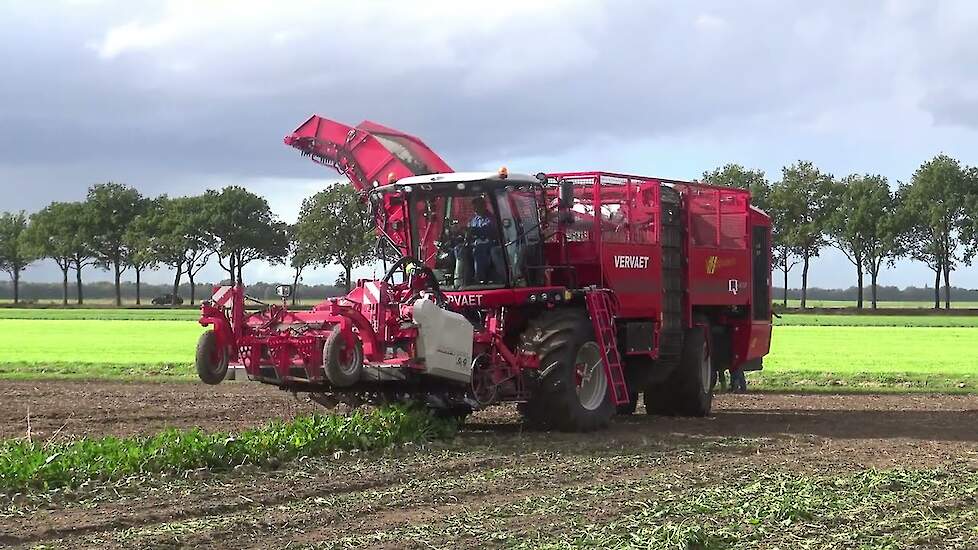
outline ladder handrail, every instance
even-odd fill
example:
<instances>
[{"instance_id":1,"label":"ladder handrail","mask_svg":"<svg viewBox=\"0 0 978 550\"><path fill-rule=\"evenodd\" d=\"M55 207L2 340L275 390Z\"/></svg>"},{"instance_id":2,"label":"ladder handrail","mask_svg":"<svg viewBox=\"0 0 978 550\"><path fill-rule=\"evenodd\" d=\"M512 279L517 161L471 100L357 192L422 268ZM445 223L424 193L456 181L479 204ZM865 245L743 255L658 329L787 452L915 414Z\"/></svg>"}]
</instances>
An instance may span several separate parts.
<instances>
[{"instance_id":1,"label":"ladder handrail","mask_svg":"<svg viewBox=\"0 0 978 550\"><path fill-rule=\"evenodd\" d=\"M612 399L615 405L621 405L630 402L630 397L622 366L614 328L613 311L617 306L614 295L609 291L602 289L595 289L586 293L585 297L587 306L591 317L596 339L598 343L607 377L612 391Z\"/></svg>"}]
</instances>

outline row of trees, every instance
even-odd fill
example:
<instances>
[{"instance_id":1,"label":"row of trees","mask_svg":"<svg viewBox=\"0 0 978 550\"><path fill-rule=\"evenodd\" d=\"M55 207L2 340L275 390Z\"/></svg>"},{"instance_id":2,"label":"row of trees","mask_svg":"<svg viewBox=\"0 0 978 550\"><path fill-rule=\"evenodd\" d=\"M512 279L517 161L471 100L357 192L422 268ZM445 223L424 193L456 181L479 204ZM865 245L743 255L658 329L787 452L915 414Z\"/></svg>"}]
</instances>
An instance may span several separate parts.
<instances>
[{"instance_id":1,"label":"row of trees","mask_svg":"<svg viewBox=\"0 0 978 550\"><path fill-rule=\"evenodd\" d=\"M306 267L338 264L344 269L340 280L348 290L352 269L370 261L373 236L368 214L350 185L334 185L304 200L298 222L290 226L278 220L265 199L240 187L232 186L189 197L144 197L134 188L114 183L91 186L84 202L55 202L28 217L24 212L0 214L0 268L10 274L18 302L20 274L31 263L44 257L55 261L63 275L63 303L68 302L69 272L74 269L77 303L82 303L82 269L91 265L113 272L116 303L121 304L120 280L131 269L138 290L142 275L148 269L168 268L174 271L174 295L185 275L193 289L198 272L215 257L231 281L243 281L243 268L257 259L276 264L288 262L294 270L294 283L298 283ZM872 307L877 307L878 273L901 257L925 263L934 273L934 308L940 307L940 289L943 281L945 307L950 307L950 276L956 267L970 262L978 248L978 172L945 155L939 155L920 166L908 183L900 183L895 192L884 176L868 174L836 178L804 160L783 168L780 181L769 182L762 171L729 164L702 175L709 183L750 189L755 204L772 214L774 226L773 248L775 269L783 274L786 290L790 271L801 266L801 307L806 306L809 275L813 260L828 246L839 249L855 267L859 308L863 307L864 276L869 275Z\"/></svg>"},{"instance_id":2,"label":"row of trees","mask_svg":"<svg viewBox=\"0 0 978 550\"><path fill-rule=\"evenodd\" d=\"M62 271L62 302L68 304L70 271L74 270L77 304L83 304L82 269L93 266L112 272L117 306L122 304L121 277L132 271L136 285L136 303L141 303L140 288L142 275L148 270L164 268L174 271L173 294L177 295L184 275L189 282L191 304L195 301L195 279L202 268L215 258L230 280L242 282L244 267L258 259L277 265L288 261L295 270L296 284L305 268L316 265L340 264L345 270L347 289L351 270L367 260L371 242L365 209L350 186L336 185L305 200L299 222L291 226L277 219L265 199L241 187L231 186L189 197L145 197L131 186L109 183L92 186L83 202L54 202L28 217L24 212L0 214L0 268L9 274L13 283L15 303L20 301L20 281L23 270L38 259L51 259Z\"/></svg>"},{"instance_id":3,"label":"row of trees","mask_svg":"<svg viewBox=\"0 0 978 550\"><path fill-rule=\"evenodd\" d=\"M978 168L963 166L959 161L942 154L922 164L908 182L900 183L895 191L884 176L871 174L854 174L839 178L821 171L811 162L801 161L783 168L780 181L769 182L762 171L748 169L736 164L729 164L703 174L704 182L751 189L754 203L772 215L774 265L784 278L783 288L788 289L788 272L801 265L801 307L806 307L808 279L813 259L829 246L840 250L855 268L858 307L863 308L864 277L869 274L872 307L877 308L878 276L884 266L892 266L897 259L906 258L922 262L934 272L934 308L940 308L940 291L943 278L945 308L950 308L950 274L960 265L969 264L978 248ZM787 302L787 291L782 299Z\"/></svg>"}]
</instances>

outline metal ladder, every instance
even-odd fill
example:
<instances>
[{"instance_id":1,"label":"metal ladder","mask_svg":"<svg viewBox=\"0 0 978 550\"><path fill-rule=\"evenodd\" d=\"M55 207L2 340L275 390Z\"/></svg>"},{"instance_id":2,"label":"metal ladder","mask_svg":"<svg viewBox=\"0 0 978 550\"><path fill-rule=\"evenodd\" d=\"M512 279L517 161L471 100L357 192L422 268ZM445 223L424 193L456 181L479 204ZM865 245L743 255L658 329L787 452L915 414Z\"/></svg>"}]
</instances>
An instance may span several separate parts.
<instances>
[{"instance_id":1,"label":"metal ladder","mask_svg":"<svg viewBox=\"0 0 978 550\"><path fill-rule=\"evenodd\" d=\"M612 315L612 297L606 290L594 290L586 293L585 297L588 310L591 317L595 335L603 360L605 371L612 388L612 397L615 405L629 404L630 398L621 362Z\"/></svg>"}]
</instances>

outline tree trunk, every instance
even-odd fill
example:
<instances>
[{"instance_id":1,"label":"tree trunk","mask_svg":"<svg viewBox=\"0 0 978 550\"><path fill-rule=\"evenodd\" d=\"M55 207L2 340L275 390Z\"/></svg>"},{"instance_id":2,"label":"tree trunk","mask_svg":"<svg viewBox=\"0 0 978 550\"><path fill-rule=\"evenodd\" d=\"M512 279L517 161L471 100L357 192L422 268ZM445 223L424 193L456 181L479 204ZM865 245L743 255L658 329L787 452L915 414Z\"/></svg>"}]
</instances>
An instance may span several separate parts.
<instances>
[{"instance_id":1,"label":"tree trunk","mask_svg":"<svg viewBox=\"0 0 978 550\"><path fill-rule=\"evenodd\" d=\"M238 257L235 262L235 266L237 271L237 275L235 283L239 285L243 286L243 280L242 273L243 263L240 257Z\"/></svg>"},{"instance_id":2,"label":"tree trunk","mask_svg":"<svg viewBox=\"0 0 978 550\"><path fill-rule=\"evenodd\" d=\"M117 307L122 306L121 293L121 275L119 263L115 261L114 266L114 275L115 297L115 302Z\"/></svg>"},{"instance_id":3,"label":"tree trunk","mask_svg":"<svg viewBox=\"0 0 978 550\"><path fill-rule=\"evenodd\" d=\"M351 288L351 276L352 266L344 266L345 270L345 288L347 293L349 293Z\"/></svg>"},{"instance_id":4,"label":"tree trunk","mask_svg":"<svg viewBox=\"0 0 978 550\"><path fill-rule=\"evenodd\" d=\"M942 266L938 265L935 270L935 278L934 301L934 309L940 309L940 289L941 271L941 267Z\"/></svg>"},{"instance_id":5,"label":"tree trunk","mask_svg":"<svg viewBox=\"0 0 978 550\"><path fill-rule=\"evenodd\" d=\"M135 269L136 301L136 305L141 305L141 294L140 290L141 282L141 267L137 266Z\"/></svg>"},{"instance_id":6,"label":"tree trunk","mask_svg":"<svg viewBox=\"0 0 978 550\"><path fill-rule=\"evenodd\" d=\"M228 265L226 268L219 257L219 263L224 270L228 273L229 281L233 287L234 280L233 257L233 255L228 258Z\"/></svg>"},{"instance_id":7,"label":"tree trunk","mask_svg":"<svg viewBox=\"0 0 978 550\"><path fill-rule=\"evenodd\" d=\"M295 268L295 272L293 280L291 300L291 305L295 308L297 301L297 286L300 278L301 272L301 268Z\"/></svg>"},{"instance_id":8,"label":"tree trunk","mask_svg":"<svg viewBox=\"0 0 978 550\"><path fill-rule=\"evenodd\" d=\"M63 277L62 291L63 289L63 306L67 306L68 300L68 272L70 268L70 265L66 263L62 269Z\"/></svg>"},{"instance_id":9,"label":"tree trunk","mask_svg":"<svg viewBox=\"0 0 978 550\"><path fill-rule=\"evenodd\" d=\"M76 268L76 301L79 305L83 304L83 297L82 274L82 266L80 261L76 261L75 270Z\"/></svg>"},{"instance_id":10,"label":"tree trunk","mask_svg":"<svg viewBox=\"0 0 978 550\"><path fill-rule=\"evenodd\" d=\"M807 306L807 281L808 273L810 262L810 256L806 253L803 258L802 284L800 308L804 310Z\"/></svg>"},{"instance_id":11,"label":"tree trunk","mask_svg":"<svg viewBox=\"0 0 978 550\"><path fill-rule=\"evenodd\" d=\"M182 272L182 263L177 265L176 270L173 288L173 294L172 292L174 298L171 302L171 307L176 306L176 298L179 294L179 286L181 278Z\"/></svg>"},{"instance_id":12,"label":"tree trunk","mask_svg":"<svg viewBox=\"0 0 978 550\"><path fill-rule=\"evenodd\" d=\"M951 290L949 277L950 273L950 262L944 262L943 270L944 278L944 284L945 306L946 309L950 309L950 290Z\"/></svg>"},{"instance_id":13,"label":"tree trunk","mask_svg":"<svg viewBox=\"0 0 978 550\"><path fill-rule=\"evenodd\" d=\"M871 289L872 309L876 310L878 306L877 299L877 288L878 270L874 269L871 273Z\"/></svg>"},{"instance_id":14,"label":"tree trunk","mask_svg":"<svg viewBox=\"0 0 978 550\"><path fill-rule=\"evenodd\" d=\"M864 274L861 259L857 263L857 309L863 309L864 297L863 287L864 281Z\"/></svg>"},{"instance_id":15,"label":"tree trunk","mask_svg":"<svg viewBox=\"0 0 978 550\"><path fill-rule=\"evenodd\" d=\"M189 297L190 301L190 305L195 305L195 275L192 262L188 262L187 274L190 286Z\"/></svg>"},{"instance_id":16,"label":"tree trunk","mask_svg":"<svg viewBox=\"0 0 978 550\"><path fill-rule=\"evenodd\" d=\"M787 308L788 294L788 280L789 282L788 273L787 260L785 260L783 267L784 267L783 272L784 276L783 299L783 307Z\"/></svg>"},{"instance_id":17,"label":"tree trunk","mask_svg":"<svg viewBox=\"0 0 978 550\"><path fill-rule=\"evenodd\" d=\"M13 279L13 288L14 304L19 304L19 289L20 271L17 266L14 266L12 271Z\"/></svg>"}]
</instances>

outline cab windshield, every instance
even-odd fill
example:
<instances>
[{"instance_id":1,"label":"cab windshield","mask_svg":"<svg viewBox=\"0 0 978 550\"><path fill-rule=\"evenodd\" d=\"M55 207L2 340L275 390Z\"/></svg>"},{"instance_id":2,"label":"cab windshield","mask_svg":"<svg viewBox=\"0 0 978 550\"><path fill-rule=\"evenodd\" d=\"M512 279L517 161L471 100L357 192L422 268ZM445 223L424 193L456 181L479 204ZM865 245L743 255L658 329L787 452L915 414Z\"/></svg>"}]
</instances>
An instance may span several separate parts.
<instances>
[{"instance_id":1,"label":"cab windshield","mask_svg":"<svg viewBox=\"0 0 978 550\"><path fill-rule=\"evenodd\" d=\"M433 270L444 288L454 290L527 285L526 265L528 247L539 248L540 242L536 203L532 190L507 188L477 192L466 190L442 193L412 192L409 199L412 237L415 255Z\"/></svg>"}]
</instances>

